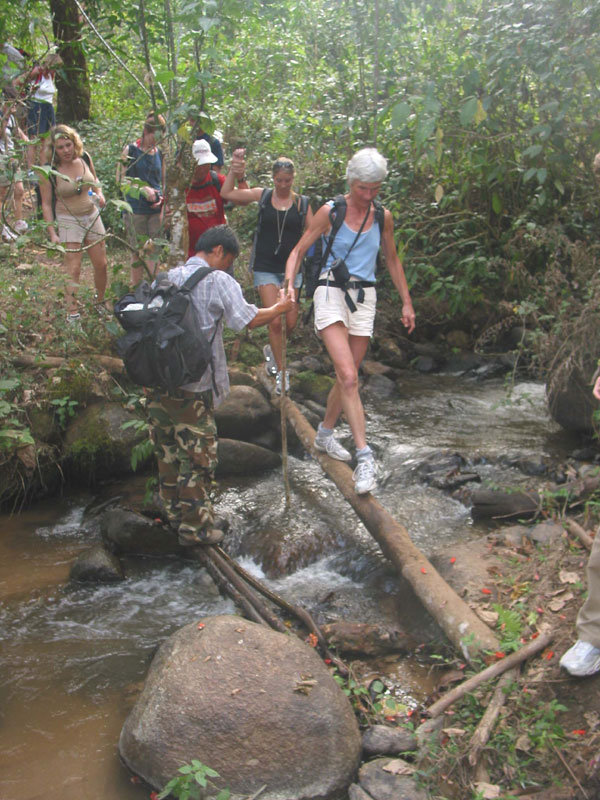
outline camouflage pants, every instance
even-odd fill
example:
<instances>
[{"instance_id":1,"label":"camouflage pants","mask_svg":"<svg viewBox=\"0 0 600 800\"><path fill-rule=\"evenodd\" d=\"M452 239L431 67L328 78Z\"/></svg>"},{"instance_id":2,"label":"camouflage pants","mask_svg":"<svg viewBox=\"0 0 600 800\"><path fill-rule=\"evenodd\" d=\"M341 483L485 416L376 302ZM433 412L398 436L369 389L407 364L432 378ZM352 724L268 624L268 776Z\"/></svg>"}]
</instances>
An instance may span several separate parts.
<instances>
[{"instance_id":1,"label":"camouflage pants","mask_svg":"<svg viewBox=\"0 0 600 800\"><path fill-rule=\"evenodd\" d=\"M180 397L157 395L148 398L147 409L150 425L150 435L158 461L159 491L171 524L183 532L194 532L213 527L214 515L209 493L214 481L214 473L217 463L217 434L212 405L212 392L197 394L182 392Z\"/></svg>"}]
</instances>

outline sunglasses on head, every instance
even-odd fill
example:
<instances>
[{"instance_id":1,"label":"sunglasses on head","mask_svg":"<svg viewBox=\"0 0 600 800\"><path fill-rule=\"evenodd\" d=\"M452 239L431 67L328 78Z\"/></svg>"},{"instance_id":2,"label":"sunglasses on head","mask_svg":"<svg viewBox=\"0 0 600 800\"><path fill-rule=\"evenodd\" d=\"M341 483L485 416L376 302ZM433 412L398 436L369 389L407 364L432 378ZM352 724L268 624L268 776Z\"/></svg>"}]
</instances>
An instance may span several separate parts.
<instances>
[{"instance_id":1,"label":"sunglasses on head","mask_svg":"<svg viewBox=\"0 0 600 800\"><path fill-rule=\"evenodd\" d=\"M294 171L294 164L286 161L276 161L273 165L273 170L276 171L283 169L291 172Z\"/></svg>"}]
</instances>

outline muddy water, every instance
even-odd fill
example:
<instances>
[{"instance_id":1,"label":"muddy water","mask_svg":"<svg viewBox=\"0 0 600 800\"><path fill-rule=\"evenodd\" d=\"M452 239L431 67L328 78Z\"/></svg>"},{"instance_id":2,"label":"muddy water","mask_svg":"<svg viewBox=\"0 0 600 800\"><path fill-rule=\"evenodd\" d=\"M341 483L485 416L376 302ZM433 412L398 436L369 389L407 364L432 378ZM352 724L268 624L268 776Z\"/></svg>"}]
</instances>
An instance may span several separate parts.
<instances>
[{"instance_id":1,"label":"muddy water","mask_svg":"<svg viewBox=\"0 0 600 800\"><path fill-rule=\"evenodd\" d=\"M97 525L85 517L85 508L97 498L81 495L41 504L17 517L2 519L0 547L0 800L115 798L121 800L148 797L148 788L133 782L117 755L118 735L157 646L175 629L204 615L234 611L231 603L220 598L209 580L190 564L175 560L136 559L125 563L127 581L112 587L70 587L67 579L72 560L98 536ZM416 467L430 454L447 448L475 461L482 480L511 485L525 480L517 471L497 465L497 456L546 455L561 459L572 445L546 417L543 386L522 383L517 389L518 402L506 405L502 382L468 382L450 377L409 376L395 399L366 403L371 440L383 469L377 497L408 529L417 545L429 554L442 545L486 532L474 528L464 505L421 482ZM435 635L435 626L409 601L375 544L311 458L290 458L291 508L285 509L280 473L223 484L217 506L232 523L228 546L246 567L294 602L302 603L325 618L381 620ZM381 668L408 703L421 699L430 690L430 672L415 661L393 657L380 664L362 666L365 677L375 677ZM285 574L269 578L265 553L280 541L288 559ZM141 491L141 479L103 489L100 495L123 494L130 499Z\"/></svg>"}]
</instances>

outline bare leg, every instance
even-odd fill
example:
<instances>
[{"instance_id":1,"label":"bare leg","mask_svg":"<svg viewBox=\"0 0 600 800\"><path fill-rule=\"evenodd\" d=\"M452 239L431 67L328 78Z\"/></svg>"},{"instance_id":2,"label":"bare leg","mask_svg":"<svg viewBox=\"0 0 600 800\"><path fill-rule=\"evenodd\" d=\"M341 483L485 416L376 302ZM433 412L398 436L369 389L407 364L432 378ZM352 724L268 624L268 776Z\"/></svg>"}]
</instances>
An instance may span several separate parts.
<instances>
[{"instance_id":1,"label":"bare leg","mask_svg":"<svg viewBox=\"0 0 600 800\"><path fill-rule=\"evenodd\" d=\"M15 219L20 220L24 219L23 214L23 208L24 186L22 181L16 181L14 185L14 199Z\"/></svg>"},{"instance_id":2,"label":"bare leg","mask_svg":"<svg viewBox=\"0 0 600 800\"><path fill-rule=\"evenodd\" d=\"M94 269L94 283L98 302L103 304L107 283L107 261L105 243L104 241L100 241L89 248L88 253Z\"/></svg>"},{"instance_id":3,"label":"bare leg","mask_svg":"<svg viewBox=\"0 0 600 800\"><path fill-rule=\"evenodd\" d=\"M281 317L277 316L268 326L269 339L277 367L278 371L281 371L282 357L282 326ZM279 287L274 284L267 284L258 287L262 307L267 308L277 303L279 299ZM297 322L299 310L296 302L293 309L286 314L286 324L288 335L295 327ZM296 294L296 300L298 300L299 292L297 289Z\"/></svg>"},{"instance_id":4,"label":"bare leg","mask_svg":"<svg viewBox=\"0 0 600 800\"><path fill-rule=\"evenodd\" d=\"M366 437L364 411L358 389L358 369L366 353L370 337L352 336L342 322L336 322L320 331L322 339L333 362L336 374L336 382L329 394L326 412L323 422L325 428L334 428L342 409L352 432L356 447L360 450L366 446Z\"/></svg>"},{"instance_id":5,"label":"bare leg","mask_svg":"<svg viewBox=\"0 0 600 800\"><path fill-rule=\"evenodd\" d=\"M64 259L64 265L65 271L69 279L65 294L68 314L76 314L78 310L75 293L76 289L79 285L81 268L82 254L80 243L69 242L64 244L66 251Z\"/></svg>"}]
</instances>

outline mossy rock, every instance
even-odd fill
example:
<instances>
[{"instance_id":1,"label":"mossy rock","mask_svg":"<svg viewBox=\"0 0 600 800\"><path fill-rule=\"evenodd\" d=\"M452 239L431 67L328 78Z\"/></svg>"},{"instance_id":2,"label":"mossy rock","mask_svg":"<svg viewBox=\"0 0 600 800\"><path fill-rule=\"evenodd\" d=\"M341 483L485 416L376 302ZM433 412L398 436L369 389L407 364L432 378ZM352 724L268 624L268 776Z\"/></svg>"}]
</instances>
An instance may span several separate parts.
<instances>
[{"instance_id":1,"label":"mossy rock","mask_svg":"<svg viewBox=\"0 0 600 800\"><path fill-rule=\"evenodd\" d=\"M67 429L65 437L64 455L67 470L71 478L87 484L93 484L102 479L131 473L131 451L134 446L146 439L148 434L133 427L123 428L124 423L136 418L119 404L103 401L87 407L72 420Z\"/></svg>"},{"instance_id":2,"label":"mossy rock","mask_svg":"<svg viewBox=\"0 0 600 800\"><path fill-rule=\"evenodd\" d=\"M304 398L313 400L323 406L327 404L327 397L335 382L330 376L318 374L312 371L305 371L296 374L292 379L294 390L301 394Z\"/></svg>"}]
</instances>

